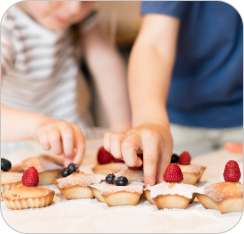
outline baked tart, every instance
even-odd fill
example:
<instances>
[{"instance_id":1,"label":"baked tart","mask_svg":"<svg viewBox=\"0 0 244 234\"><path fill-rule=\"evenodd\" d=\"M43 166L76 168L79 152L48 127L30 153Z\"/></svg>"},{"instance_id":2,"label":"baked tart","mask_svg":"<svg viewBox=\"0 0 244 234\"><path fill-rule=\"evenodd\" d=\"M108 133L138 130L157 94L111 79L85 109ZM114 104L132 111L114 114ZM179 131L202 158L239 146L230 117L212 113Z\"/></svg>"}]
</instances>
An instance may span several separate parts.
<instances>
[{"instance_id":1,"label":"baked tart","mask_svg":"<svg viewBox=\"0 0 244 234\"><path fill-rule=\"evenodd\" d=\"M4 193L5 193L17 186L23 183L21 181L22 179L22 175L24 174L12 172L5 172L1 171L1 196L3 192Z\"/></svg>"},{"instance_id":2,"label":"baked tart","mask_svg":"<svg viewBox=\"0 0 244 234\"><path fill-rule=\"evenodd\" d=\"M200 188L196 194L196 196L199 201L204 207L206 209L214 209L218 210L223 214L233 212L243 212L243 185L239 181L241 177L241 174L239 166L235 161L231 160L225 165L224 176L225 181L207 185L206 187Z\"/></svg>"},{"instance_id":3,"label":"baked tart","mask_svg":"<svg viewBox=\"0 0 244 234\"><path fill-rule=\"evenodd\" d=\"M135 206L138 202L143 192L144 185L145 184L140 181L129 181L126 177L122 176L117 177L112 174L110 174L106 176L105 182L104 182L97 184L89 185L89 186L92 190L94 195L97 199L98 201L106 203L109 207L118 206L131 205Z\"/></svg>"},{"instance_id":4,"label":"baked tart","mask_svg":"<svg viewBox=\"0 0 244 234\"><path fill-rule=\"evenodd\" d=\"M123 176L127 178L129 180L139 181L144 182L144 174L142 170L132 170L128 168L126 168L121 170L115 174L116 177Z\"/></svg>"},{"instance_id":5,"label":"baked tart","mask_svg":"<svg viewBox=\"0 0 244 234\"><path fill-rule=\"evenodd\" d=\"M9 209L14 210L19 210L31 208L38 208L45 207L51 205L55 192L52 190L46 188L40 187L29 187L21 184L15 187L6 193L2 194L2 198L5 204Z\"/></svg>"},{"instance_id":6,"label":"baked tart","mask_svg":"<svg viewBox=\"0 0 244 234\"><path fill-rule=\"evenodd\" d=\"M126 169L127 167L125 163L109 163L107 164L98 164L92 168L92 170L95 174L108 175L106 174L116 173L122 170L122 169Z\"/></svg>"},{"instance_id":7,"label":"baked tart","mask_svg":"<svg viewBox=\"0 0 244 234\"><path fill-rule=\"evenodd\" d=\"M183 179L183 175L179 166L173 163L169 165L165 172L164 177L164 182L144 189L144 194L148 201L152 204L156 205L158 209L172 208L185 209L187 208L188 204L194 200L194 194L197 190L196 186L180 183Z\"/></svg>"},{"instance_id":8,"label":"baked tart","mask_svg":"<svg viewBox=\"0 0 244 234\"><path fill-rule=\"evenodd\" d=\"M44 156L41 156L37 157L32 157L25 160L20 164L13 167L11 171L15 171L24 172L30 167L32 166L36 168L38 172L39 176L39 184L37 185L48 185L53 184L54 181L57 176L61 173L62 169L63 168L59 165L53 162L52 161L51 159L47 160L45 160L49 157Z\"/></svg>"},{"instance_id":9,"label":"baked tart","mask_svg":"<svg viewBox=\"0 0 244 234\"><path fill-rule=\"evenodd\" d=\"M76 199L93 199L94 195L92 191L88 185L99 183L106 178L102 175L89 174L81 172L75 172L70 175L64 178L60 178L56 180L55 181L54 183L59 190L64 196L67 200Z\"/></svg>"},{"instance_id":10,"label":"baked tart","mask_svg":"<svg viewBox=\"0 0 244 234\"><path fill-rule=\"evenodd\" d=\"M179 157L177 154L173 154L171 159L171 163L178 163L182 171L183 175L183 179L182 183L195 185L195 184L199 182L206 168L206 167L198 165L190 164L191 160L191 156L190 156L189 152L185 151L184 152L183 151Z\"/></svg>"}]
</instances>

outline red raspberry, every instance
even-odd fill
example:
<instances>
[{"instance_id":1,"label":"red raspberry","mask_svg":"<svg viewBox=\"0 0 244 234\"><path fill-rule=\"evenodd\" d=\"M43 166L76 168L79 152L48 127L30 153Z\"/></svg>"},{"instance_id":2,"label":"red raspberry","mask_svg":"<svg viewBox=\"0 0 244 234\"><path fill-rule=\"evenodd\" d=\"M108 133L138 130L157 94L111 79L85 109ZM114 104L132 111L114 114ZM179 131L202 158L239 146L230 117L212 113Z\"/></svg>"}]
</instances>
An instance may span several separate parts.
<instances>
[{"instance_id":1,"label":"red raspberry","mask_svg":"<svg viewBox=\"0 0 244 234\"><path fill-rule=\"evenodd\" d=\"M25 172L22 177L22 181L23 185L28 186L37 186L39 182L39 179L38 172L35 167L29 167Z\"/></svg>"},{"instance_id":2,"label":"red raspberry","mask_svg":"<svg viewBox=\"0 0 244 234\"><path fill-rule=\"evenodd\" d=\"M191 156L190 156L189 152L185 151L183 152L182 152L179 158L178 163L182 165L189 165L191 160Z\"/></svg>"},{"instance_id":3,"label":"red raspberry","mask_svg":"<svg viewBox=\"0 0 244 234\"><path fill-rule=\"evenodd\" d=\"M223 174L225 181L230 182L238 182L240 180L241 176L241 174L239 166L237 162L233 160L231 160L227 162L225 166L225 169Z\"/></svg>"},{"instance_id":4,"label":"red raspberry","mask_svg":"<svg viewBox=\"0 0 244 234\"><path fill-rule=\"evenodd\" d=\"M163 178L165 182L181 182L183 180L183 176L182 172L180 168L177 164L173 163L171 164L166 168Z\"/></svg>"},{"instance_id":5,"label":"red raspberry","mask_svg":"<svg viewBox=\"0 0 244 234\"><path fill-rule=\"evenodd\" d=\"M113 158L113 161L116 163L124 163L124 160L115 158Z\"/></svg>"},{"instance_id":6,"label":"red raspberry","mask_svg":"<svg viewBox=\"0 0 244 234\"><path fill-rule=\"evenodd\" d=\"M143 168L143 164L139 167L128 167L129 169L134 170L142 170ZM137 156L141 158L142 162L143 160L143 154L137 154Z\"/></svg>"},{"instance_id":7,"label":"red raspberry","mask_svg":"<svg viewBox=\"0 0 244 234\"><path fill-rule=\"evenodd\" d=\"M112 154L109 153L109 152L105 150L103 146L101 147L100 147L98 151L97 158L99 164L106 164L110 162L112 159L113 161L113 157Z\"/></svg>"}]
</instances>

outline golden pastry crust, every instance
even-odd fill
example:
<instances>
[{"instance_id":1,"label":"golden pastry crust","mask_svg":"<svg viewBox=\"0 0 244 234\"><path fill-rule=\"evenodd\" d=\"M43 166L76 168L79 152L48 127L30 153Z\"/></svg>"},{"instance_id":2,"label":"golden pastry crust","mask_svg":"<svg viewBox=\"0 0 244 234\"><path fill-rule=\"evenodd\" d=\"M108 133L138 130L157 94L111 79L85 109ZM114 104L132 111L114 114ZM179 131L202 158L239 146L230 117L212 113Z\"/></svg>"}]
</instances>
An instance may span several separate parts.
<instances>
[{"instance_id":1,"label":"golden pastry crust","mask_svg":"<svg viewBox=\"0 0 244 234\"><path fill-rule=\"evenodd\" d=\"M57 176L61 174L62 168L60 165L53 163L51 157L50 157L46 155L42 155L38 157L31 157L25 160L20 164L16 165L9 171L24 172L31 166L35 167L38 172L39 178L39 184L37 185L48 185L53 184L54 181ZM49 160L45 160L48 159L49 157Z\"/></svg>"},{"instance_id":2,"label":"golden pastry crust","mask_svg":"<svg viewBox=\"0 0 244 234\"><path fill-rule=\"evenodd\" d=\"M105 202L109 207L115 206L132 205L136 205L138 202L143 192L144 183L143 183L139 181L129 181L128 185L124 186L118 186L110 184L103 182L99 184L90 185L89 187L92 189L94 195L97 199L97 200L101 202Z\"/></svg>"},{"instance_id":3,"label":"golden pastry crust","mask_svg":"<svg viewBox=\"0 0 244 234\"><path fill-rule=\"evenodd\" d=\"M142 170L132 170L128 168L124 169L123 169L119 171L119 172L115 174L116 177L123 176L127 178L129 180L142 181L143 183L144 179L144 174Z\"/></svg>"},{"instance_id":4,"label":"golden pastry crust","mask_svg":"<svg viewBox=\"0 0 244 234\"><path fill-rule=\"evenodd\" d=\"M24 174L12 172L5 172L1 171L1 196L4 193L8 192L8 191L22 183L22 175ZM2 201L2 198L1 199Z\"/></svg>"},{"instance_id":5,"label":"golden pastry crust","mask_svg":"<svg viewBox=\"0 0 244 234\"><path fill-rule=\"evenodd\" d=\"M15 210L19 210L31 208L39 208L43 207L48 206L52 203L55 192L52 190L46 188L40 187L29 187L21 184L15 187L11 190L4 194L2 194L2 197L4 202L9 209Z\"/></svg>"},{"instance_id":6,"label":"golden pastry crust","mask_svg":"<svg viewBox=\"0 0 244 234\"><path fill-rule=\"evenodd\" d=\"M78 172L74 172L76 173L72 173L70 176L63 178L57 179L54 183L62 194L64 195L67 200L74 199L82 199L80 198L87 199L93 199L94 197L93 191L91 189L88 185L99 183L104 179L105 179L105 176L101 175L87 174L88 173Z\"/></svg>"},{"instance_id":7,"label":"golden pastry crust","mask_svg":"<svg viewBox=\"0 0 244 234\"><path fill-rule=\"evenodd\" d=\"M204 171L205 171L206 167L198 165L182 165L178 164L182 171L183 177L184 178L182 182L182 183L194 185L199 182L202 176Z\"/></svg>"},{"instance_id":8,"label":"golden pastry crust","mask_svg":"<svg viewBox=\"0 0 244 234\"><path fill-rule=\"evenodd\" d=\"M232 212L242 212L243 210L243 187L241 183L239 182L233 183L235 182L218 182L220 183L211 184L207 186L205 186L203 191L196 193L196 196L200 203L207 209L214 209L219 210L222 214Z\"/></svg>"},{"instance_id":9,"label":"golden pastry crust","mask_svg":"<svg viewBox=\"0 0 244 234\"><path fill-rule=\"evenodd\" d=\"M189 203L193 202L194 198L195 198L194 194L197 190L196 186L180 183L168 183L164 182L144 189L144 194L148 201L152 204L156 205L158 209L171 208L186 209Z\"/></svg>"},{"instance_id":10,"label":"golden pastry crust","mask_svg":"<svg viewBox=\"0 0 244 234\"><path fill-rule=\"evenodd\" d=\"M122 170L123 169L127 169L127 167L125 163L110 163L106 164L98 164L92 168L92 171L96 174L107 175L113 173L115 174L116 173Z\"/></svg>"}]
</instances>

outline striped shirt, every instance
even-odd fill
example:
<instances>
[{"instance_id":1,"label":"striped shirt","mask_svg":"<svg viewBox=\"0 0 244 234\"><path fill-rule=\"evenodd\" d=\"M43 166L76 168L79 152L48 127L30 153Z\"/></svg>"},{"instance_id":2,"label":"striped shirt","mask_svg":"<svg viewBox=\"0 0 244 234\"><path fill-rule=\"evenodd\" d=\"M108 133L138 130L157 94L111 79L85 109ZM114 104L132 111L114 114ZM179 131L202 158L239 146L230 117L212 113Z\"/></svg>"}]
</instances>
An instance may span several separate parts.
<instances>
[{"instance_id":1,"label":"striped shirt","mask_svg":"<svg viewBox=\"0 0 244 234\"><path fill-rule=\"evenodd\" d=\"M90 97L87 85L74 58L73 53L72 37L69 29L57 32L51 31L43 27L33 20L20 9L13 5L5 14L2 21L1 34L1 66L4 76L2 83L1 98L2 104L13 108L40 113L56 118L79 124L84 132L86 126L92 125L92 121L88 110ZM81 29L84 33L96 24L97 20L97 15L92 12L84 21Z\"/></svg>"}]
</instances>

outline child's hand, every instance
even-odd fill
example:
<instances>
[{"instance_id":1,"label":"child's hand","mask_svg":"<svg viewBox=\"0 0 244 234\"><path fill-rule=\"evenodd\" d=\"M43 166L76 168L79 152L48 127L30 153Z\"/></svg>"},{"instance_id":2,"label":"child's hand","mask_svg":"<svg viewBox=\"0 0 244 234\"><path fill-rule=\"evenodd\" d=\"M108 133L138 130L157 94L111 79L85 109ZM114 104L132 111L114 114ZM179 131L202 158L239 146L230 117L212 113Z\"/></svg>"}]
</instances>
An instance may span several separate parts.
<instances>
[{"instance_id":1,"label":"child's hand","mask_svg":"<svg viewBox=\"0 0 244 234\"><path fill-rule=\"evenodd\" d=\"M131 167L139 167L142 163L141 159L137 157L137 153L141 150L143 151L143 162L145 182L146 186L154 185L156 181L159 183L163 181L163 175L165 170L170 163L173 147L173 140L168 126L159 125L155 124L144 124L130 130L128 133L106 133L104 136L104 146L106 150L110 152L115 157L121 159L123 158L126 164Z\"/></svg>"},{"instance_id":2,"label":"child's hand","mask_svg":"<svg viewBox=\"0 0 244 234\"><path fill-rule=\"evenodd\" d=\"M59 155L64 154L64 164L66 167L69 163L73 162L80 165L85 152L85 140L83 135L79 126L65 121L57 120L49 118L43 123L38 125L36 132L35 140L36 138L45 150L52 150L55 154Z\"/></svg>"},{"instance_id":3,"label":"child's hand","mask_svg":"<svg viewBox=\"0 0 244 234\"><path fill-rule=\"evenodd\" d=\"M224 146L225 149L233 153L243 153L243 143L241 142L242 143L237 143L227 142Z\"/></svg>"}]
</instances>

